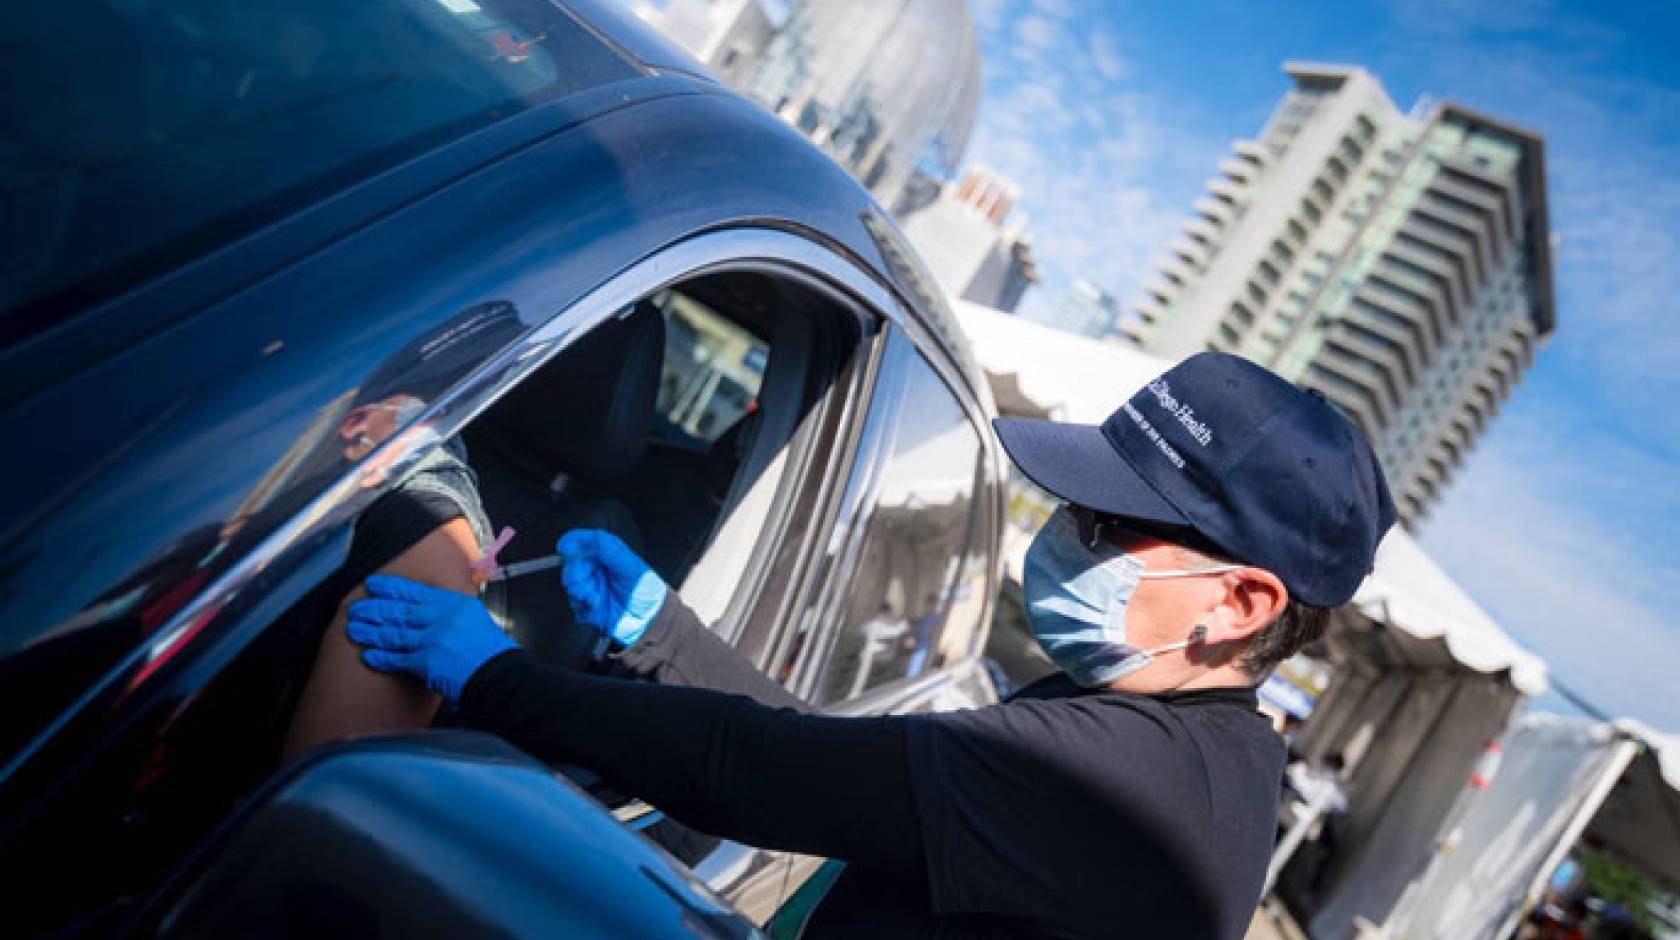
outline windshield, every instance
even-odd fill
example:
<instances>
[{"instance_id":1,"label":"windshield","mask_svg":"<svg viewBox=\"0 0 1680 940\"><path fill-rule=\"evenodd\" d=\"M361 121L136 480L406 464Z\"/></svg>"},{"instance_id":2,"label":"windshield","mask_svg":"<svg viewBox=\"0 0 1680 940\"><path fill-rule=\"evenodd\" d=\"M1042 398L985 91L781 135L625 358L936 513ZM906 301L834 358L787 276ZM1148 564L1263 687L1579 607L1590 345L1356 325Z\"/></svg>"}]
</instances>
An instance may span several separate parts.
<instances>
[{"instance_id":1,"label":"windshield","mask_svg":"<svg viewBox=\"0 0 1680 940\"><path fill-rule=\"evenodd\" d=\"M634 69L548 0L58 0L4 5L0 18L0 249L0 348L106 296L198 256L425 149L561 94L634 76Z\"/></svg>"}]
</instances>

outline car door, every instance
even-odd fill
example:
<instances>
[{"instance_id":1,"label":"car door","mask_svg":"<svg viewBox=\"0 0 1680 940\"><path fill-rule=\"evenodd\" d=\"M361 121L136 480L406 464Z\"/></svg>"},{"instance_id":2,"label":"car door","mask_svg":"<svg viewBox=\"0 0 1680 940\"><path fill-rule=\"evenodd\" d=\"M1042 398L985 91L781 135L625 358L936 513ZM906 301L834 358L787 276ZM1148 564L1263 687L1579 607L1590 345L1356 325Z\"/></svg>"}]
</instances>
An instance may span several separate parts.
<instances>
[{"instance_id":1,"label":"car door","mask_svg":"<svg viewBox=\"0 0 1680 940\"><path fill-rule=\"evenodd\" d=\"M364 741L319 750L261 787L142 907L122 930L129 937L214 938L228 937L571 938L689 937L746 940L763 935L677 863L624 830L587 795L511 746L486 734L452 731Z\"/></svg>"},{"instance_id":2,"label":"car door","mask_svg":"<svg viewBox=\"0 0 1680 940\"><path fill-rule=\"evenodd\" d=\"M16 911L29 923L62 925L72 911L86 918L139 892L188 853L273 765L264 736L284 720L290 666L311 635L292 616L304 602L329 603L318 591L344 557L355 513L504 397L601 325L686 277L736 272L798 284L828 314L850 321L849 344L833 351L834 375L807 375L819 392L767 458L753 485L736 495L696 567L711 590L715 629L726 636L769 650L778 640L774 618L753 629L744 613L781 605L785 583L772 577L788 548L805 538L799 509L827 492L838 455L846 451L864 370L872 360L876 325L856 316L858 296L885 293L846 260L804 238L773 231L737 229L694 237L643 259L547 319L510 334L488 331L481 358L467 357L440 376L423 409L358 462L296 502L267 500L263 493L284 493L312 452L338 447L335 417L349 402L333 402L265 475L256 499L276 518L260 540L232 542L194 586L196 593L164 612L135 670L88 721L103 717L99 746L69 755L65 738L28 755L38 776L72 759L75 774L56 777L46 795L5 820L6 857L36 861L15 883L52 905ZM785 881L785 865L776 857L724 846L695 860L698 872L730 895L767 916ZM657 820L656 813L630 811L620 816L645 829ZM480 304L462 313L466 324L499 314ZM77 845L106 846L97 859L78 859Z\"/></svg>"}]
</instances>

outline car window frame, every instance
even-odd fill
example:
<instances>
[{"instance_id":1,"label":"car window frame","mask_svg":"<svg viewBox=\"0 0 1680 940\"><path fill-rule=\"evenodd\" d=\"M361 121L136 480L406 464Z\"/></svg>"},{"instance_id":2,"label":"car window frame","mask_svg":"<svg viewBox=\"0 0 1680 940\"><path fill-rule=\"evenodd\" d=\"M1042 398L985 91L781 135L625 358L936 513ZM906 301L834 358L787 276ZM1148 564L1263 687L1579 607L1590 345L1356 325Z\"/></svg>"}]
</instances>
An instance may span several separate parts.
<instances>
[{"instance_id":1,"label":"car window frame","mask_svg":"<svg viewBox=\"0 0 1680 940\"><path fill-rule=\"evenodd\" d=\"M774 490L763 510L763 528L754 538L756 545L735 575L737 580L731 596L708 626L731 645L740 647L754 623L763 622L770 610L785 611L802 583L798 575L787 575L772 589L771 570L801 571L816 524L797 534L797 544L786 544L793 518L791 509L803 499L821 505L834 482L837 451L849 458L845 447L857 409L857 398L868 390L858 382L857 361L867 357L881 325L858 300L808 272L788 268L766 267L761 261L726 271L749 271L792 283L812 292L816 301L784 315L845 318L844 326L856 331L858 343L850 353L840 352L836 361L812 362L824 368L832 365L833 383L821 393L763 469L764 475L774 474ZM768 674L786 624L779 622L751 637L755 647L746 653L755 666ZM706 556L716 549L733 514L742 510L753 498L746 493L717 522ZM825 422L838 422L831 430L837 439L824 439ZM826 464L818 464L819 453L830 457Z\"/></svg>"},{"instance_id":2,"label":"car window frame","mask_svg":"<svg viewBox=\"0 0 1680 940\"><path fill-rule=\"evenodd\" d=\"M11 780L30 766L70 726L98 720L99 702L110 703L114 695L124 711L167 682L169 670L148 670L148 663L177 655L187 660L224 662L268 626L253 629L247 618L258 615L244 601L252 592L267 595L264 573L310 562L321 550L321 539L341 532L357 512L408 475L438 447L596 326L632 307L636 300L684 280L723 271L746 270L805 279L860 308L901 320L907 315L887 288L855 262L812 238L781 229L742 225L701 232L647 254L555 312L472 369L430 403L407 425L333 480L204 586L15 752L0 767L0 782ZM405 433L420 428L431 429L429 434Z\"/></svg>"},{"instance_id":3,"label":"car window frame","mask_svg":"<svg viewBox=\"0 0 1680 940\"><path fill-rule=\"evenodd\" d=\"M868 512L877 497L886 453L892 446L911 371L919 364L943 384L977 438L982 463L997 468L997 451L980 403L964 392L967 383L953 381L956 370L938 354L930 355L926 337L919 343L916 333L897 322L881 332L878 355L883 364L873 377L868 401L860 420L858 453L871 457L864 466L854 466L842 485L841 526L832 534L831 554L836 557L816 592L816 600L805 613L812 621L811 635L794 668L790 689L808 701L814 701L826 664L845 625L841 622L849 596L850 580L847 574L862 546ZM979 657L987 630L981 627L969 649L923 676L890 680L848 699L822 705L826 712L841 715L862 715L904 710L936 697ZM973 495L986 554L985 562L993 583L1000 559L997 543L1000 499L994 474L984 474ZM993 600L987 596L979 613L982 624L990 622ZM894 409L890 420L874 420L877 407ZM955 575L958 581L968 576L970 561L964 558Z\"/></svg>"}]
</instances>

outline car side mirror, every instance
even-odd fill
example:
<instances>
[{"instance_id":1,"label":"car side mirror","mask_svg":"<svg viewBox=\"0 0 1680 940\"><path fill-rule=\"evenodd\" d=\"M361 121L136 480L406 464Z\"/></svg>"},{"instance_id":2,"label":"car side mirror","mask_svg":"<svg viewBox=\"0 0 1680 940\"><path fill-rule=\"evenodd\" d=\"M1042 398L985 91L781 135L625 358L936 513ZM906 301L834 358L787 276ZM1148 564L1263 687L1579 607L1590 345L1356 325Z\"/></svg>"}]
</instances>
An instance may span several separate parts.
<instances>
[{"instance_id":1,"label":"car side mirror","mask_svg":"<svg viewBox=\"0 0 1680 940\"><path fill-rule=\"evenodd\" d=\"M760 932L662 851L628 829L570 782L495 737L471 732L439 731L365 740L322 749L283 770L222 826L146 905L128 932L130 936L195 937L650 937L759 938Z\"/></svg>"}]
</instances>

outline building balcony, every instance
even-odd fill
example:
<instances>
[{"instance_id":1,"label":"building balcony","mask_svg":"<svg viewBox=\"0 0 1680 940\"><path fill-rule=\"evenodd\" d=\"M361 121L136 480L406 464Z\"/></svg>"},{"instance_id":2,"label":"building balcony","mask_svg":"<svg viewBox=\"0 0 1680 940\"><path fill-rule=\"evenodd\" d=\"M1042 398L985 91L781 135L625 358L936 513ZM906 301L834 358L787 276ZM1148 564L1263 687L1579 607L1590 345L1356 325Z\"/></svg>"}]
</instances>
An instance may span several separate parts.
<instances>
[{"instance_id":1,"label":"building balcony","mask_svg":"<svg viewBox=\"0 0 1680 940\"><path fill-rule=\"evenodd\" d=\"M1473 287L1466 278L1468 271L1468 259L1446 260L1434 254L1410 248L1396 240L1390 242L1383 255L1424 269L1443 282L1447 288L1447 296L1453 305L1451 313L1455 321L1462 319L1462 312L1473 304L1475 294Z\"/></svg>"},{"instance_id":2,"label":"building balcony","mask_svg":"<svg viewBox=\"0 0 1680 940\"><path fill-rule=\"evenodd\" d=\"M1417 348L1420 361L1425 364L1432 361L1444 335L1442 326L1429 305L1426 297L1389 281L1374 271L1356 294L1359 301L1414 325L1422 340Z\"/></svg>"},{"instance_id":3,"label":"building balcony","mask_svg":"<svg viewBox=\"0 0 1680 940\"><path fill-rule=\"evenodd\" d=\"M1236 214L1233 206L1205 196L1196 199L1192 204L1193 210L1199 215L1222 228L1227 227L1234 221Z\"/></svg>"},{"instance_id":4,"label":"building balcony","mask_svg":"<svg viewBox=\"0 0 1680 940\"><path fill-rule=\"evenodd\" d=\"M1381 271L1384 279L1424 293L1432 304L1445 313L1447 323L1462 325L1470 299L1460 290L1461 280L1451 265L1441 263L1439 259L1425 256L1395 246L1391 243L1383 252L1373 271Z\"/></svg>"},{"instance_id":5,"label":"building balcony","mask_svg":"<svg viewBox=\"0 0 1680 940\"><path fill-rule=\"evenodd\" d=\"M1332 332L1319 354L1320 359L1338 358L1371 392L1379 407L1379 415L1385 428L1401 412L1404 399L1405 379L1396 357L1391 351L1377 349L1339 329Z\"/></svg>"},{"instance_id":6,"label":"building balcony","mask_svg":"<svg viewBox=\"0 0 1680 940\"><path fill-rule=\"evenodd\" d=\"M1379 437L1394 421L1397 409L1393 395L1388 389L1388 383L1384 380L1382 367L1331 343L1327 343L1313 359L1311 368L1322 371L1325 375L1345 383L1349 391L1356 388L1368 404L1363 410L1370 422L1368 437Z\"/></svg>"},{"instance_id":7,"label":"building balcony","mask_svg":"<svg viewBox=\"0 0 1680 940\"><path fill-rule=\"evenodd\" d=\"M1471 277L1477 285L1487 282L1493 269L1491 256L1480 227L1434 210L1429 205L1420 203L1414 207L1402 229L1466 259L1471 268Z\"/></svg>"},{"instance_id":8,"label":"building balcony","mask_svg":"<svg viewBox=\"0 0 1680 940\"><path fill-rule=\"evenodd\" d=\"M1241 205L1246 198L1245 187L1222 177L1216 177L1207 184L1206 190L1216 196L1225 196L1232 204Z\"/></svg>"},{"instance_id":9,"label":"building balcony","mask_svg":"<svg viewBox=\"0 0 1680 940\"><path fill-rule=\"evenodd\" d=\"M1449 158L1442 161L1442 169L1437 179L1456 188L1452 192L1475 193L1495 204L1502 215L1507 236L1515 240L1522 227L1522 196L1515 177L1501 176L1489 173L1471 161Z\"/></svg>"},{"instance_id":10,"label":"building balcony","mask_svg":"<svg viewBox=\"0 0 1680 940\"><path fill-rule=\"evenodd\" d=\"M1425 200L1476 218L1481 222L1485 236L1489 238L1491 251L1495 258L1501 258L1509 251L1517 240L1517 231L1510 218L1506 201L1456 182L1445 173L1436 175L1425 191Z\"/></svg>"},{"instance_id":11,"label":"building balcony","mask_svg":"<svg viewBox=\"0 0 1680 940\"><path fill-rule=\"evenodd\" d=\"M1270 163L1271 157L1270 153L1265 146L1256 141L1245 139L1239 139L1232 144L1232 152L1240 159L1257 167L1264 167Z\"/></svg>"},{"instance_id":12,"label":"building balcony","mask_svg":"<svg viewBox=\"0 0 1680 940\"><path fill-rule=\"evenodd\" d=\"M1146 292L1132 307L1146 323L1153 324L1163 319L1169 308L1158 298Z\"/></svg>"},{"instance_id":13,"label":"building balcony","mask_svg":"<svg viewBox=\"0 0 1680 940\"><path fill-rule=\"evenodd\" d=\"M1368 398L1369 392L1356 383L1329 370L1310 367L1302 383L1306 387L1317 390L1349 416L1368 438L1376 438L1382 426L1378 421L1375 406Z\"/></svg>"},{"instance_id":14,"label":"building balcony","mask_svg":"<svg viewBox=\"0 0 1680 940\"><path fill-rule=\"evenodd\" d=\"M1462 260L1462 264L1466 265L1465 275L1468 284L1479 284L1481 276L1471 267L1476 248L1472 234L1458 229L1429 223L1415 213L1407 216L1399 231L1409 237L1440 250Z\"/></svg>"},{"instance_id":15,"label":"building balcony","mask_svg":"<svg viewBox=\"0 0 1680 940\"><path fill-rule=\"evenodd\" d=\"M1158 301L1162 307L1170 306L1177 294L1177 289L1159 276L1155 276L1144 282L1143 289L1146 295Z\"/></svg>"},{"instance_id":16,"label":"building balcony","mask_svg":"<svg viewBox=\"0 0 1680 940\"><path fill-rule=\"evenodd\" d=\"M1380 356L1384 362L1397 372L1407 387L1415 384L1421 371L1421 356L1411 332L1398 329L1354 312L1344 318L1336 329L1338 335L1345 335L1347 341L1373 356Z\"/></svg>"},{"instance_id":17,"label":"building balcony","mask_svg":"<svg viewBox=\"0 0 1680 940\"><path fill-rule=\"evenodd\" d=\"M1439 345L1448 334L1448 321L1457 322L1456 307L1451 307L1450 292L1443 281L1431 278L1421 278L1394 264L1384 256L1379 258L1370 273L1369 277L1415 298L1428 313L1435 332L1431 341Z\"/></svg>"},{"instance_id":18,"label":"building balcony","mask_svg":"<svg viewBox=\"0 0 1680 940\"><path fill-rule=\"evenodd\" d=\"M1425 195L1414 208L1413 212L1462 233L1470 240L1473 246L1472 256L1478 263L1478 279L1485 281L1493 271L1497 269L1501 254L1498 248L1502 240L1497 237L1493 230L1493 223L1490 217L1468 213L1439 199L1431 199L1426 191Z\"/></svg>"},{"instance_id":19,"label":"building balcony","mask_svg":"<svg viewBox=\"0 0 1680 940\"><path fill-rule=\"evenodd\" d=\"M1215 247L1220 244L1222 229L1204 217L1198 216L1192 216L1182 225L1182 230L1188 237L1205 243L1211 255Z\"/></svg>"},{"instance_id":20,"label":"building balcony","mask_svg":"<svg viewBox=\"0 0 1680 940\"><path fill-rule=\"evenodd\" d=\"M1343 319L1351 326L1370 332L1379 338L1393 344L1402 354L1410 380L1414 381L1429 359L1421 343L1422 328L1409 320L1408 325L1396 324L1386 317L1380 316L1361 299L1350 305Z\"/></svg>"},{"instance_id":21,"label":"building balcony","mask_svg":"<svg viewBox=\"0 0 1680 940\"><path fill-rule=\"evenodd\" d=\"M1169 243L1168 250L1171 254L1183 260L1199 272L1204 268L1208 253L1205 247L1183 236L1174 239Z\"/></svg>"},{"instance_id":22,"label":"building balcony","mask_svg":"<svg viewBox=\"0 0 1680 940\"><path fill-rule=\"evenodd\" d=\"M1198 279L1200 274L1188 261L1176 254L1170 252L1161 263L1160 268L1163 275L1181 287Z\"/></svg>"},{"instance_id":23,"label":"building balcony","mask_svg":"<svg viewBox=\"0 0 1680 940\"><path fill-rule=\"evenodd\" d=\"M1223 176L1242 186L1251 186L1260 175L1257 167L1249 162L1235 158L1226 158L1219 163L1218 168Z\"/></svg>"}]
</instances>

